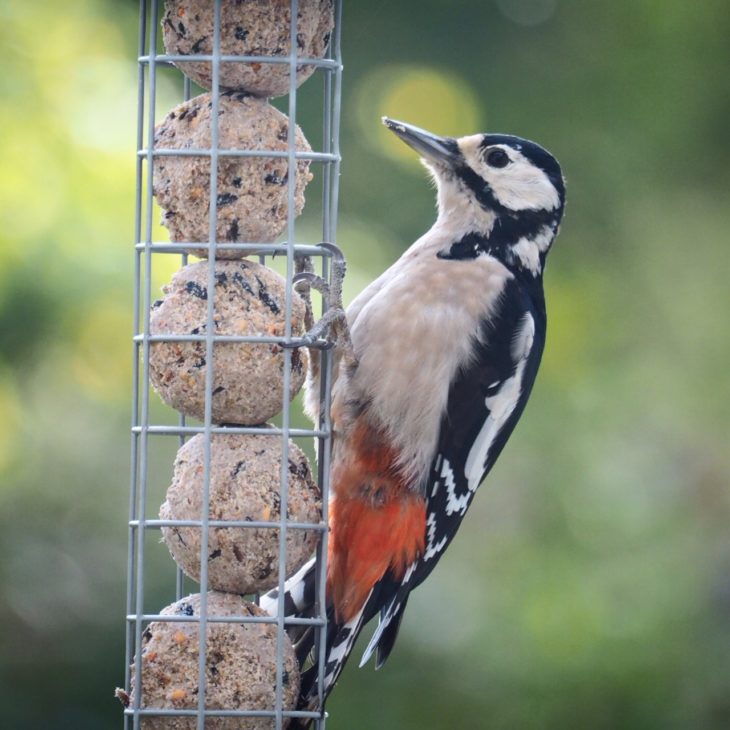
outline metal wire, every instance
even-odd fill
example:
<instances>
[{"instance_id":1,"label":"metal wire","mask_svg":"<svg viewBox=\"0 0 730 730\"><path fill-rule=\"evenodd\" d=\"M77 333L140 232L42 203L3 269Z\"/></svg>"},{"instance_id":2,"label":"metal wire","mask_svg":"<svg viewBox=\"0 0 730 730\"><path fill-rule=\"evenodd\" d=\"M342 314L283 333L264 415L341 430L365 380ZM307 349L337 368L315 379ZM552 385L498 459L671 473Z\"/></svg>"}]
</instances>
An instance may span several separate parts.
<instances>
[{"instance_id":1,"label":"metal wire","mask_svg":"<svg viewBox=\"0 0 730 730\"><path fill-rule=\"evenodd\" d=\"M143 717L157 716L194 718L197 730L204 730L207 717L270 717L278 730L289 717L312 718L318 730L324 730L326 719L323 711L285 711L283 706L285 630L291 626L312 626L316 632L315 649L319 675L323 679L326 617L325 596L331 424L329 416L332 357L325 341L313 343L320 355L320 423L312 429L292 428L289 389L291 378L291 346L302 346L303 338L292 335L292 282L296 257L315 256L320 263L322 276L327 278L329 252L315 244L296 242L295 201L297 162L305 159L322 166L322 242L335 242L340 161L339 132L342 63L340 49L341 0L335 1L335 27L326 59L297 58L298 0L291 0L291 53L285 57L235 56L220 53L221 0L215 0L213 53L186 56L158 53L160 0L140 0L138 68L138 106L136 172L132 431L126 626L125 686L129 692L132 665L138 682L132 704L125 710L124 729L138 730ZM278 531L279 604L277 617L209 616L207 602L208 578L208 546L211 528L273 529ZM270 435L281 437L280 518L275 522L210 519L209 508L212 435L221 433ZM228 157L274 157L288 160L288 211L286 241L279 243L219 243L216 239L218 159ZM219 147L218 111L221 62L251 62L289 65L288 132L287 151L223 149ZM264 710L205 709L207 623L260 623L276 625L276 682L275 707ZM215 290L215 261L219 250L239 250L258 255L261 262L276 255L286 254L285 330L281 336L223 336L214 334ZM215 343L222 342L285 344L281 427L250 427L212 423ZM164 243L153 239L153 160L159 156L201 156L210 158L209 241ZM209 61L212 69L211 149L154 149L158 65L166 67L177 61ZM198 701L196 709L169 709L142 707L142 637L146 626L153 621L198 623ZM149 531L172 526L200 528L200 616L170 616L145 612L145 538ZM151 282L154 256L177 254L185 266L189 252L205 250L209 261L206 335L153 336L150 332ZM188 426L182 414L176 427L150 422L150 344L161 341L205 342L206 352L205 408L202 426ZM148 501L149 455L157 437L176 436L181 446L192 434L204 434L203 508L199 519L179 520L148 519ZM288 530L320 531L316 580L317 605L311 618L284 617L284 584L286 577L286 538ZM323 506L320 523L288 521L288 467L289 438L310 437L317 439L317 478ZM324 79L323 150L303 153L295 147L297 103L296 71L300 64L315 66ZM175 601L184 596L186 579L179 567L175 567ZM191 80L183 78L183 99L191 98Z\"/></svg>"},{"instance_id":2,"label":"metal wire","mask_svg":"<svg viewBox=\"0 0 730 730\"><path fill-rule=\"evenodd\" d=\"M184 570L177 564L176 569L175 594L175 601L181 600L184 594L185 582ZM183 101L189 101L192 96L192 82L187 76L183 76ZM180 253L181 257L181 267L188 265L188 252L187 248L183 247L177 249L176 253ZM187 435L184 431L178 434L179 449L185 444ZM181 429L185 429L186 425L186 416L182 413L179 414L178 422ZM154 252L163 252L165 248L159 248L153 244L147 247ZM144 248L145 244L136 243L136 248L140 247Z\"/></svg>"}]
</instances>

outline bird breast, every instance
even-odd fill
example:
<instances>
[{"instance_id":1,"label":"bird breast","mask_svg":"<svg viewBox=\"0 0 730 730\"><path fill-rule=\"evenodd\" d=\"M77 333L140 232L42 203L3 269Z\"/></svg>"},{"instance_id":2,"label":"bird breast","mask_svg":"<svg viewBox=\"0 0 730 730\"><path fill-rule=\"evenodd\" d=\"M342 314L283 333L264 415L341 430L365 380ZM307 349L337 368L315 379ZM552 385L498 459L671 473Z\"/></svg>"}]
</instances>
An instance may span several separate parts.
<instances>
[{"instance_id":1,"label":"bird breast","mask_svg":"<svg viewBox=\"0 0 730 730\"><path fill-rule=\"evenodd\" d=\"M353 344L359 362L354 372L339 375L349 382L337 384L336 393L346 391L350 400L367 404L367 415L374 426L385 432L398 453L398 463L413 489L419 488L428 471L436 450L441 420L446 409L449 389L460 368L468 364L480 331L480 323L492 315L507 280L513 276L502 263L487 255L464 261L437 259L433 245L410 250L383 275L372 295L365 303L357 302L357 315L351 326Z\"/></svg>"}]
</instances>

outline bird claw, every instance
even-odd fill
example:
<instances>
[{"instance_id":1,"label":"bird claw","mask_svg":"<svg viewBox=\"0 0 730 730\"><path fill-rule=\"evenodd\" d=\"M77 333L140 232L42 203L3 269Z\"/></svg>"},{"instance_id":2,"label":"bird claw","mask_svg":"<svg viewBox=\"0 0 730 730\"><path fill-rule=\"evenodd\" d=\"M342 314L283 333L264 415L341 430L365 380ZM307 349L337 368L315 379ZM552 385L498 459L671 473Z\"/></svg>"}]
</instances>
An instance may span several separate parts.
<instances>
[{"instance_id":1,"label":"bird claw","mask_svg":"<svg viewBox=\"0 0 730 730\"><path fill-rule=\"evenodd\" d=\"M307 340L316 341L323 339L328 343L325 349L329 349L342 340L345 339L349 340L349 331L347 325L346 316L344 310L340 307L328 309L309 331L304 335L303 339Z\"/></svg>"},{"instance_id":2,"label":"bird claw","mask_svg":"<svg viewBox=\"0 0 730 730\"><path fill-rule=\"evenodd\" d=\"M330 288L326 281L312 272L304 272L296 273L292 279L292 283L295 289L302 293L308 293L309 289L313 288L321 293L324 297L329 297Z\"/></svg>"},{"instance_id":3,"label":"bird claw","mask_svg":"<svg viewBox=\"0 0 730 730\"><path fill-rule=\"evenodd\" d=\"M297 349L301 347L314 348L321 350L328 350L333 348L336 343L332 340L323 338L311 330L298 338L296 342L288 342L281 343L281 347L285 349Z\"/></svg>"}]
</instances>

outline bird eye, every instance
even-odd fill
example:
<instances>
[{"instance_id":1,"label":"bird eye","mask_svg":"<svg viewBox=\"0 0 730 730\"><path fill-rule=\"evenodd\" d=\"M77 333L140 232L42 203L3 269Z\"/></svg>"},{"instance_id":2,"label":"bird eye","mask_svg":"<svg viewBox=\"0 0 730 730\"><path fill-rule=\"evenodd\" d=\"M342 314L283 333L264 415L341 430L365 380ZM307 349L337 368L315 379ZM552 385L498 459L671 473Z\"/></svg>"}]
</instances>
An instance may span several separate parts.
<instances>
[{"instance_id":1,"label":"bird eye","mask_svg":"<svg viewBox=\"0 0 730 730\"><path fill-rule=\"evenodd\" d=\"M496 148L489 151L486 158L487 164L493 167L500 168L507 166L510 162L510 158L504 150L500 148Z\"/></svg>"}]
</instances>

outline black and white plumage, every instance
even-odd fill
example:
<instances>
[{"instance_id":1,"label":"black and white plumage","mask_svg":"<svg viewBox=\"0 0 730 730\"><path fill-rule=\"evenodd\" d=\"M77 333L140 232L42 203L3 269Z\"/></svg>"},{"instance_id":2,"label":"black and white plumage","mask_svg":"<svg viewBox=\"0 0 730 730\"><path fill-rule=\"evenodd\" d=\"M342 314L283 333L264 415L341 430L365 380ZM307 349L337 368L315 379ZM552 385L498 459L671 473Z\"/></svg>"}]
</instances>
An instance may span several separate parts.
<instances>
[{"instance_id":1,"label":"black and white plumage","mask_svg":"<svg viewBox=\"0 0 730 730\"><path fill-rule=\"evenodd\" d=\"M453 538L479 486L501 452L524 409L536 375L544 344L545 323L544 306L541 312L535 310L516 283L510 280L505 287L501 302L493 321L482 324L480 341L475 348L473 361L452 384L439 434L438 451L433 461L427 482L426 544L424 553L406 574L392 598L380 610L380 624L362 658L361 667L377 648L376 667L382 666L392 649L397 629L410 592L427 578Z\"/></svg>"},{"instance_id":2,"label":"black and white plumage","mask_svg":"<svg viewBox=\"0 0 730 730\"><path fill-rule=\"evenodd\" d=\"M523 411L536 377L545 341L546 315L542 279L545 260L562 218L565 194L561 168L549 152L532 142L508 135L480 134L457 139L440 137L410 125L384 118L385 125L420 154L438 186L438 217L435 225L353 301L346 314L352 344L338 348L339 364L333 390L333 516L328 584L328 654L324 687L318 687L314 670L305 675L303 703L319 694L326 697L341 671L362 626L379 613L379 623L361 662L376 654L376 666L381 666L392 650L410 592L429 575L454 536L478 487L497 459ZM313 565L287 583L287 606L304 616L313 602ZM276 611L276 592L264 598L268 610ZM390 548L377 535L398 532ZM317 411L314 397L309 410Z\"/></svg>"}]
</instances>

